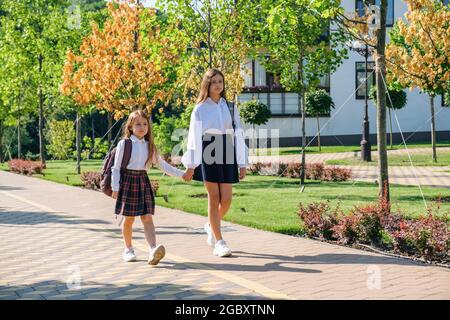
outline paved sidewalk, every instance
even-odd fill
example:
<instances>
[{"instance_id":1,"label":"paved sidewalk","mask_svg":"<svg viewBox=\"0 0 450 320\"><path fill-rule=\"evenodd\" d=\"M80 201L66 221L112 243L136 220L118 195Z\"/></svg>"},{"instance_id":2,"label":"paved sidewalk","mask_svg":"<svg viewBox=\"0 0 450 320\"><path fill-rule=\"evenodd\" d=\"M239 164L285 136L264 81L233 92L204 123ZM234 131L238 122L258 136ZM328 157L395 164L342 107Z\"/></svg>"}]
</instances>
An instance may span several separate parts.
<instances>
[{"instance_id":1,"label":"paved sidewalk","mask_svg":"<svg viewBox=\"0 0 450 320\"><path fill-rule=\"evenodd\" d=\"M2 250L0 254L0 299L256 299L450 299L450 270L386 256L301 238L261 231L225 222L224 231L225 238L235 253L232 258L219 258L212 255L212 250L205 243L205 235L202 229L206 217L158 207L155 219L159 242L166 246L168 254L158 266L152 267L146 264L147 253L141 225L137 224L134 236L139 262L125 264L121 259L123 247L120 233L112 214L114 202L100 193L0 171L0 232L2 239Z\"/></svg>"}]
</instances>

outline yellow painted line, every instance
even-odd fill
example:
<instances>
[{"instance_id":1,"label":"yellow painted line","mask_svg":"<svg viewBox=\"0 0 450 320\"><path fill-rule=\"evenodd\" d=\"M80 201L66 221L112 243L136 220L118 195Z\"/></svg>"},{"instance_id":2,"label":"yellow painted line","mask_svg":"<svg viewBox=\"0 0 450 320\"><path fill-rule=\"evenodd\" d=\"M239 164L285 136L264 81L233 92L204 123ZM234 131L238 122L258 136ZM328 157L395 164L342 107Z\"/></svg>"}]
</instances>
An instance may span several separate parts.
<instances>
[{"instance_id":1,"label":"yellow painted line","mask_svg":"<svg viewBox=\"0 0 450 320\"><path fill-rule=\"evenodd\" d=\"M173 254L167 253L166 257L178 263L182 263L194 269L204 272L231 282L239 286L244 287L270 299L280 299L291 300L292 298L285 294L267 287L254 281L248 280L239 276L212 268L198 262ZM1 191L0 193L38 208L47 212L56 213L61 213L49 207L5 191ZM137 242L137 246L142 250L147 251L147 247ZM105 233L113 233L104 228L103 227Z\"/></svg>"}]
</instances>

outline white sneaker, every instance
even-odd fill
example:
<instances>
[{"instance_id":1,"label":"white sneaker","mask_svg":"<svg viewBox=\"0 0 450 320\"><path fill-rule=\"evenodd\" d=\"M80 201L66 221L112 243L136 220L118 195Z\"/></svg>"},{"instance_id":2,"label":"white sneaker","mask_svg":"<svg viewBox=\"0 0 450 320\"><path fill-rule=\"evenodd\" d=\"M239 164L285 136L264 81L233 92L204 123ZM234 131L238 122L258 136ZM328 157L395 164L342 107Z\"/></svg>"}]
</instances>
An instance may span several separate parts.
<instances>
[{"instance_id":1,"label":"white sneaker","mask_svg":"<svg viewBox=\"0 0 450 320\"><path fill-rule=\"evenodd\" d=\"M232 255L232 253L231 251L224 240L220 240L216 242L214 249L213 254L218 256L221 257L228 257Z\"/></svg>"},{"instance_id":2,"label":"white sneaker","mask_svg":"<svg viewBox=\"0 0 450 320\"><path fill-rule=\"evenodd\" d=\"M211 229L211 227L209 223L208 222L204 224L204 229L207 234L207 241L206 241L208 245L214 247L216 242L215 238Z\"/></svg>"},{"instance_id":3,"label":"white sneaker","mask_svg":"<svg viewBox=\"0 0 450 320\"><path fill-rule=\"evenodd\" d=\"M136 261L136 255L133 248L127 248L124 250L123 259L125 262L129 262Z\"/></svg>"},{"instance_id":4,"label":"white sneaker","mask_svg":"<svg viewBox=\"0 0 450 320\"><path fill-rule=\"evenodd\" d=\"M150 250L149 258L148 260L148 264L153 265L157 265L161 259L165 256L165 248L163 245L159 245L153 249Z\"/></svg>"}]
</instances>

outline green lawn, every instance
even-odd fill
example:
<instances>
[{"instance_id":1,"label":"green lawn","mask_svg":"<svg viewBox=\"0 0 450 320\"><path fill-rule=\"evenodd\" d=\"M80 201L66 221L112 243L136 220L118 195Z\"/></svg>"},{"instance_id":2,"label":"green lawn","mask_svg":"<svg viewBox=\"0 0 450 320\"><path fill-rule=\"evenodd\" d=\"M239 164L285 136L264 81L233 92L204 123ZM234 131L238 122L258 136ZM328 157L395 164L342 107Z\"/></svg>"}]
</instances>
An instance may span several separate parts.
<instances>
[{"instance_id":1,"label":"green lawn","mask_svg":"<svg viewBox=\"0 0 450 320\"><path fill-rule=\"evenodd\" d=\"M411 160L415 166L450 166L450 152L446 151L444 152L437 150L437 162L433 162L432 159L431 151L426 154L421 153L419 154L411 154ZM340 165L364 165L377 166L377 156L372 156L373 161L369 162L365 162L357 158L353 158L334 160L327 160L325 164ZM393 155L388 156L389 166L410 166L411 164L408 155Z\"/></svg>"},{"instance_id":2,"label":"green lawn","mask_svg":"<svg viewBox=\"0 0 450 320\"><path fill-rule=\"evenodd\" d=\"M330 153L353 152L357 152L361 150L360 145L344 146L321 146L321 152L319 152L316 140L306 149L306 153ZM280 147L278 152L276 154L275 150L271 154L271 149L263 148L258 149L258 154L265 155L296 155L301 153L301 147ZM419 148L431 148L431 144L427 142L423 142L417 143L408 144L408 149ZM440 141L437 145L437 147L450 147L450 141ZM388 150L394 150L404 149L404 144L394 144L392 149L388 146ZM372 147L372 151L376 151L378 146L374 145Z\"/></svg>"},{"instance_id":3,"label":"green lawn","mask_svg":"<svg viewBox=\"0 0 450 320\"><path fill-rule=\"evenodd\" d=\"M343 209L348 210L356 204L362 204L377 201L377 188L373 183L359 182L351 182L335 183L313 181L309 182L303 193L299 193L299 180L293 179L250 175L241 183L234 186L234 200L225 220L240 224L265 230L291 234L298 234L303 232L296 213L298 204L329 200L333 205L340 202ZM188 183L171 177L163 176L159 170L151 169L150 176L152 180L158 180L160 186L156 200L159 205L207 216L207 203L206 192L203 185L196 181ZM394 208L400 207L407 216L415 216L425 213L425 209L418 187L392 185L391 190ZM49 161L44 175L34 175L36 177L77 186L82 184L75 172L75 163L66 161ZM435 203L435 199L439 194L447 200L442 205L441 213L450 211L450 189L424 187L423 191L429 204ZM82 171L99 170L101 166L101 161L83 161L82 166ZM168 195L168 202L165 202L163 195ZM6 165L2 164L0 169L6 169Z\"/></svg>"}]
</instances>

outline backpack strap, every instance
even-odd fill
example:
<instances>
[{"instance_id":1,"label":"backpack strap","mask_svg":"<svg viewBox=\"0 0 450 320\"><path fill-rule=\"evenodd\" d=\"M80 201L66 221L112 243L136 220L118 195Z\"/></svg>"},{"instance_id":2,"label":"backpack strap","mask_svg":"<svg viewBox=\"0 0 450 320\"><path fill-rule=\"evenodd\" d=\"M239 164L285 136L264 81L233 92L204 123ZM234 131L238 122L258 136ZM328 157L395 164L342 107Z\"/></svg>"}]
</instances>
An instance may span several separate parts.
<instances>
[{"instance_id":1,"label":"backpack strap","mask_svg":"<svg viewBox=\"0 0 450 320\"><path fill-rule=\"evenodd\" d=\"M230 113L231 115L232 120L232 124L233 130L235 130L235 126L234 111L234 102L230 102L226 100L227 105Z\"/></svg>"},{"instance_id":2,"label":"backpack strap","mask_svg":"<svg viewBox=\"0 0 450 320\"><path fill-rule=\"evenodd\" d=\"M132 146L132 142L131 139L127 138L125 141L124 153L121 165L121 169L126 169L127 166L131 157Z\"/></svg>"}]
</instances>

